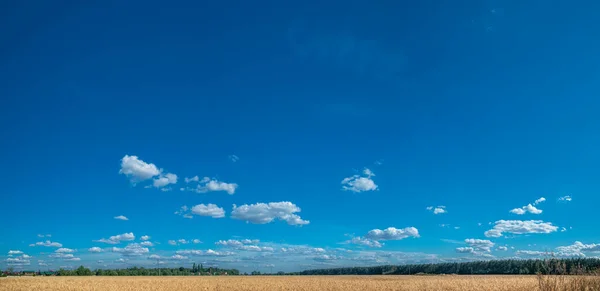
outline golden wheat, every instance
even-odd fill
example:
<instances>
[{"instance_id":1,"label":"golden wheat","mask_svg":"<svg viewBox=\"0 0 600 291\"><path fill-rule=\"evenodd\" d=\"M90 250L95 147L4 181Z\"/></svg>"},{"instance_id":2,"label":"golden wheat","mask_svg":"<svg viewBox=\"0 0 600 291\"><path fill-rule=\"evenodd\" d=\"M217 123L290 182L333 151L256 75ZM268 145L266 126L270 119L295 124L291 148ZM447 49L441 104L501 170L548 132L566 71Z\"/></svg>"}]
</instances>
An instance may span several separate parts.
<instances>
[{"instance_id":1,"label":"golden wheat","mask_svg":"<svg viewBox=\"0 0 600 291\"><path fill-rule=\"evenodd\" d=\"M444 276L246 276L184 277L18 277L0 278L0 290L71 290L75 291L96 290L116 290L120 291L151 290L248 290L254 291L281 290L407 290L411 291L422 290L523 290L531 291L538 290L538 282L535 276L457 276L448 275Z\"/></svg>"}]
</instances>

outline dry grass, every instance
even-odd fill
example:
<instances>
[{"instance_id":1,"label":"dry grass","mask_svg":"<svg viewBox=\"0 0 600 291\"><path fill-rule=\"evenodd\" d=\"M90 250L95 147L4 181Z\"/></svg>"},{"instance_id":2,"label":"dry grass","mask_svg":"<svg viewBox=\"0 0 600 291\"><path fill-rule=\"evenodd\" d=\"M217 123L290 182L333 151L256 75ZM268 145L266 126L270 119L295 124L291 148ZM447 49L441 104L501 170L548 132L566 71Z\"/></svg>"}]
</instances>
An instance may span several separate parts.
<instances>
[{"instance_id":1,"label":"dry grass","mask_svg":"<svg viewBox=\"0 0 600 291\"><path fill-rule=\"evenodd\" d=\"M18 277L0 278L0 290L112 290L216 290L333 290L446 290L525 290L529 291L540 290L537 278L533 276L448 276L281 276L263 277L259 276L201 277Z\"/></svg>"}]
</instances>

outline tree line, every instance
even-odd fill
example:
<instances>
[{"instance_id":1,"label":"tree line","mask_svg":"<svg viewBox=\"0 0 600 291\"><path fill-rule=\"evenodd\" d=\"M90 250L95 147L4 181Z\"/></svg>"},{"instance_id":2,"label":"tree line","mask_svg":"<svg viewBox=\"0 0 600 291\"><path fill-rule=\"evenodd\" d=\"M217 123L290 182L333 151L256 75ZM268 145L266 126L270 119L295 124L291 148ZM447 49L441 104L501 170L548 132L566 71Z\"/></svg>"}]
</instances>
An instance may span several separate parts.
<instances>
[{"instance_id":1,"label":"tree line","mask_svg":"<svg viewBox=\"0 0 600 291\"><path fill-rule=\"evenodd\" d=\"M590 258L581 258L561 259L553 258L544 260L536 259L524 260L516 259L447 263L418 264L406 265L390 265L367 267L354 267L323 269L307 270L299 272L289 273L289 275L394 275L446 274L466 274L495 275L510 274L514 275L555 274L577 274L593 272L600 269L600 259Z\"/></svg>"}]
</instances>

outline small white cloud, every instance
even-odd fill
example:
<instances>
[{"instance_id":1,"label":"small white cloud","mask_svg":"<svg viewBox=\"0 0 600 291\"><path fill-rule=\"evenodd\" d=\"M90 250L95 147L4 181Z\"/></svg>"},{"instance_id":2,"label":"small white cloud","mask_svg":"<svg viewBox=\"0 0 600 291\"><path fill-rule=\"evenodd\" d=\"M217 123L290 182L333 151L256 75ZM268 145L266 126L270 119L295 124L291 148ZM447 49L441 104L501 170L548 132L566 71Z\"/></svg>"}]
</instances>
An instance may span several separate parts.
<instances>
[{"instance_id":1,"label":"small white cloud","mask_svg":"<svg viewBox=\"0 0 600 291\"><path fill-rule=\"evenodd\" d=\"M259 240L252 240L248 239L238 240L230 239L226 241L222 240L215 242L216 245L219 245L228 247L232 247L234 248L239 247L243 245L254 244L258 244L259 242Z\"/></svg>"},{"instance_id":2,"label":"small white cloud","mask_svg":"<svg viewBox=\"0 0 600 291\"><path fill-rule=\"evenodd\" d=\"M42 234L38 234L37 237L42 238L47 237L51 237L51 234L44 234L46 235Z\"/></svg>"},{"instance_id":3,"label":"small white cloud","mask_svg":"<svg viewBox=\"0 0 600 291\"><path fill-rule=\"evenodd\" d=\"M563 201L568 202L572 201L572 197L567 195L568 196L565 196L558 198L558 201Z\"/></svg>"},{"instance_id":4,"label":"small white cloud","mask_svg":"<svg viewBox=\"0 0 600 291\"><path fill-rule=\"evenodd\" d=\"M245 204L238 207L234 204L231 214L231 218L235 219L244 220L251 223L258 224L264 224L269 223L276 219L282 220L286 222L290 225L305 225L311 223L307 220L304 220L295 213L301 212L301 209L293 203L292 202L283 202L258 203L249 205Z\"/></svg>"},{"instance_id":5,"label":"small white cloud","mask_svg":"<svg viewBox=\"0 0 600 291\"><path fill-rule=\"evenodd\" d=\"M199 177L197 176L195 176L191 178L186 177L185 179L184 179L186 183L194 182L198 182L199 181Z\"/></svg>"},{"instance_id":6,"label":"small white cloud","mask_svg":"<svg viewBox=\"0 0 600 291\"><path fill-rule=\"evenodd\" d=\"M140 244L136 243L131 243L124 248L112 247L112 252L120 253L125 256L138 256L143 255L149 253L149 249L145 247L142 247Z\"/></svg>"},{"instance_id":7,"label":"small white cloud","mask_svg":"<svg viewBox=\"0 0 600 291\"><path fill-rule=\"evenodd\" d=\"M115 216L114 219L126 221L129 220L128 218L122 215L118 215L120 216Z\"/></svg>"},{"instance_id":8,"label":"small white cloud","mask_svg":"<svg viewBox=\"0 0 600 291\"><path fill-rule=\"evenodd\" d=\"M415 227L407 227L402 229L398 229L394 227L389 227L383 230L377 229L370 230L365 237L369 239L376 240L399 240L411 237L417 238L420 237L418 231Z\"/></svg>"},{"instance_id":9,"label":"small white cloud","mask_svg":"<svg viewBox=\"0 0 600 291\"><path fill-rule=\"evenodd\" d=\"M465 243L466 243L475 250L477 251L490 252L492 248L495 244L489 240L475 239L465 239Z\"/></svg>"},{"instance_id":10,"label":"small white cloud","mask_svg":"<svg viewBox=\"0 0 600 291\"><path fill-rule=\"evenodd\" d=\"M9 250L8 254L9 256L14 255L24 254L23 253L23 252L19 250Z\"/></svg>"},{"instance_id":11,"label":"small white cloud","mask_svg":"<svg viewBox=\"0 0 600 291\"><path fill-rule=\"evenodd\" d=\"M370 169L366 168L363 171L363 177L358 175L354 175L350 177L344 178L341 183L342 185L342 190L356 192L356 193L368 191L374 191L378 189L378 185L370 178L375 175Z\"/></svg>"},{"instance_id":12,"label":"small white cloud","mask_svg":"<svg viewBox=\"0 0 600 291\"><path fill-rule=\"evenodd\" d=\"M195 244L198 244L203 242L198 239L194 239L191 241Z\"/></svg>"},{"instance_id":13,"label":"small white cloud","mask_svg":"<svg viewBox=\"0 0 600 291\"><path fill-rule=\"evenodd\" d=\"M169 240L168 243L170 245L177 245L177 242L174 240Z\"/></svg>"},{"instance_id":14,"label":"small white cloud","mask_svg":"<svg viewBox=\"0 0 600 291\"><path fill-rule=\"evenodd\" d=\"M178 179L177 175L170 173L166 173L168 174L160 174L160 176L154 179L153 184L154 188L162 188L170 184L176 184Z\"/></svg>"},{"instance_id":15,"label":"small white cloud","mask_svg":"<svg viewBox=\"0 0 600 291\"><path fill-rule=\"evenodd\" d=\"M507 251L508 249L508 247L504 246L498 246L497 249L499 251Z\"/></svg>"},{"instance_id":16,"label":"small white cloud","mask_svg":"<svg viewBox=\"0 0 600 291\"><path fill-rule=\"evenodd\" d=\"M549 222L544 222L540 220L531 220L527 221L515 220L500 220L495 222L495 224L493 228L485 232L485 237L501 237L503 233L521 234L538 233L549 233L557 231L558 227L553 225Z\"/></svg>"},{"instance_id":17,"label":"small white cloud","mask_svg":"<svg viewBox=\"0 0 600 291\"><path fill-rule=\"evenodd\" d=\"M221 218L225 216L225 212L224 209L214 204L210 204L206 205L204 204L200 204L192 207L191 212L193 214L201 216L209 216L213 218Z\"/></svg>"},{"instance_id":18,"label":"small white cloud","mask_svg":"<svg viewBox=\"0 0 600 291\"><path fill-rule=\"evenodd\" d=\"M540 198L536 200L535 200L533 204L536 205L538 204L546 201L546 198L542 197Z\"/></svg>"},{"instance_id":19,"label":"small white cloud","mask_svg":"<svg viewBox=\"0 0 600 291\"><path fill-rule=\"evenodd\" d=\"M88 251L94 253L98 253L102 252L102 249L98 247L92 247L88 249Z\"/></svg>"},{"instance_id":20,"label":"small white cloud","mask_svg":"<svg viewBox=\"0 0 600 291\"><path fill-rule=\"evenodd\" d=\"M135 235L132 233L125 233L123 234L112 236L108 239L105 239L103 238L99 240L94 241L96 242L100 242L110 244L118 244L122 241L132 241L135 239Z\"/></svg>"},{"instance_id":21,"label":"small white cloud","mask_svg":"<svg viewBox=\"0 0 600 291\"><path fill-rule=\"evenodd\" d=\"M187 244L190 242L184 239L180 239L179 238L178 243L183 244Z\"/></svg>"},{"instance_id":22,"label":"small white cloud","mask_svg":"<svg viewBox=\"0 0 600 291\"><path fill-rule=\"evenodd\" d=\"M516 208L509 211L511 213L519 215L522 215L528 212L532 214L541 214L543 211L539 209L534 206L547 200L543 197L538 198L540 199L535 200L533 204L529 204L520 208Z\"/></svg>"},{"instance_id":23,"label":"small white cloud","mask_svg":"<svg viewBox=\"0 0 600 291\"><path fill-rule=\"evenodd\" d=\"M230 161L234 163L238 161L239 161L239 157L235 155L229 155L228 157Z\"/></svg>"},{"instance_id":24,"label":"small white cloud","mask_svg":"<svg viewBox=\"0 0 600 291\"><path fill-rule=\"evenodd\" d=\"M144 235L139 238L143 241L146 241L150 239L151 237L147 235Z\"/></svg>"},{"instance_id":25,"label":"small white cloud","mask_svg":"<svg viewBox=\"0 0 600 291\"><path fill-rule=\"evenodd\" d=\"M432 206L428 206L426 209L432 212L437 215L438 214L443 214L447 212L445 206L438 206L436 207Z\"/></svg>"},{"instance_id":26,"label":"small white cloud","mask_svg":"<svg viewBox=\"0 0 600 291\"><path fill-rule=\"evenodd\" d=\"M356 244L358 245L362 245L375 248L381 248L383 244L376 240L371 239L358 236L360 237L354 237L350 240L346 241L346 243Z\"/></svg>"},{"instance_id":27,"label":"small white cloud","mask_svg":"<svg viewBox=\"0 0 600 291\"><path fill-rule=\"evenodd\" d=\"M121 160L121 168L119 173L123 174L130 178L131 182L135 184L135 183L146 180L150 179L155 176L157 176L162 172L155 165L151 163L147 163L140 159L136 156L125 155Z\"/></svg>"},{"instance_id":28,"label":"small white cloud","mask_svg":"<svg viewBox=\"0 0 600 291\"><path fill-rule=\"evenodd\" d=\"M475 252L474 248L470 247L458 247L457 249L456 247L456 252L461 253L473 253Z\"/></svg>"},{"instance_id":29,"label":"small white cloud","mask_svg":"<svg viewBox=\"0 0 600 291\"><path fill-rule=\"evenodd\" d=\"M144 241L139 244L142 246L148 247L152 247L155 245L152 242L148 241Z\"/></svg>"},{"instance_id":30,"label":"small white cloud","mask_svg":"<svg viewBox=\"0 0 600 291\"><path fill-rule=\"evenodd\" d=\"M57 253L71 253L75 252L75 250L67 248L60 248L54 251Z\"/></svg>"},{"instance_id":31,"label":"small white cloud","mask_svg":"<svg viewBox=\"0 0 600 291\"><path fill-rule=\"evenodd\" d=\"M177 254L175 256L174 254L171 258L170 256L170 259L175 260L187 260L188 258L188 257Z\"/></svg>"},{"instance_id":32,"label":"small white cloud","mask_svg":"<svg viewBox=\"0 0 600 291\"><path fill-rule=\"evenodd\" d=\"M54 247L59 247L59 248L63 246L61 243L56 242L52 242L48 240L47 240L43 242L36 242L35 244L31 244L28 246L37 246Z\"/></svg>"}]
</instances>

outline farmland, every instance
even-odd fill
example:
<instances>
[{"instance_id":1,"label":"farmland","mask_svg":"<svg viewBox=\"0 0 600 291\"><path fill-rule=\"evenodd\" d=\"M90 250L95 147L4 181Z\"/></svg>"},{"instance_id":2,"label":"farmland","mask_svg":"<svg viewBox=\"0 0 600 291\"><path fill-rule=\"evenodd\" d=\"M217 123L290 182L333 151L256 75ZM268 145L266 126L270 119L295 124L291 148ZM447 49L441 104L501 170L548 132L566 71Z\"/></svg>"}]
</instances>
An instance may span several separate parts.
<instances>
[{"instance_id":1,"label":"farmland","mask_svg":"<svg viewBox=\"0 0 600 291\"><path fill-rule=\"evenodd\" d=\"M220 276L210 277L206 276L182 277L18 277L0 278L0 290L121 290L125 291L146 290L269 290L433 290L539 290L537 276L496 276L492 275L472 276L443 275L438 276Z\"/></svg>"}]
</instances>

